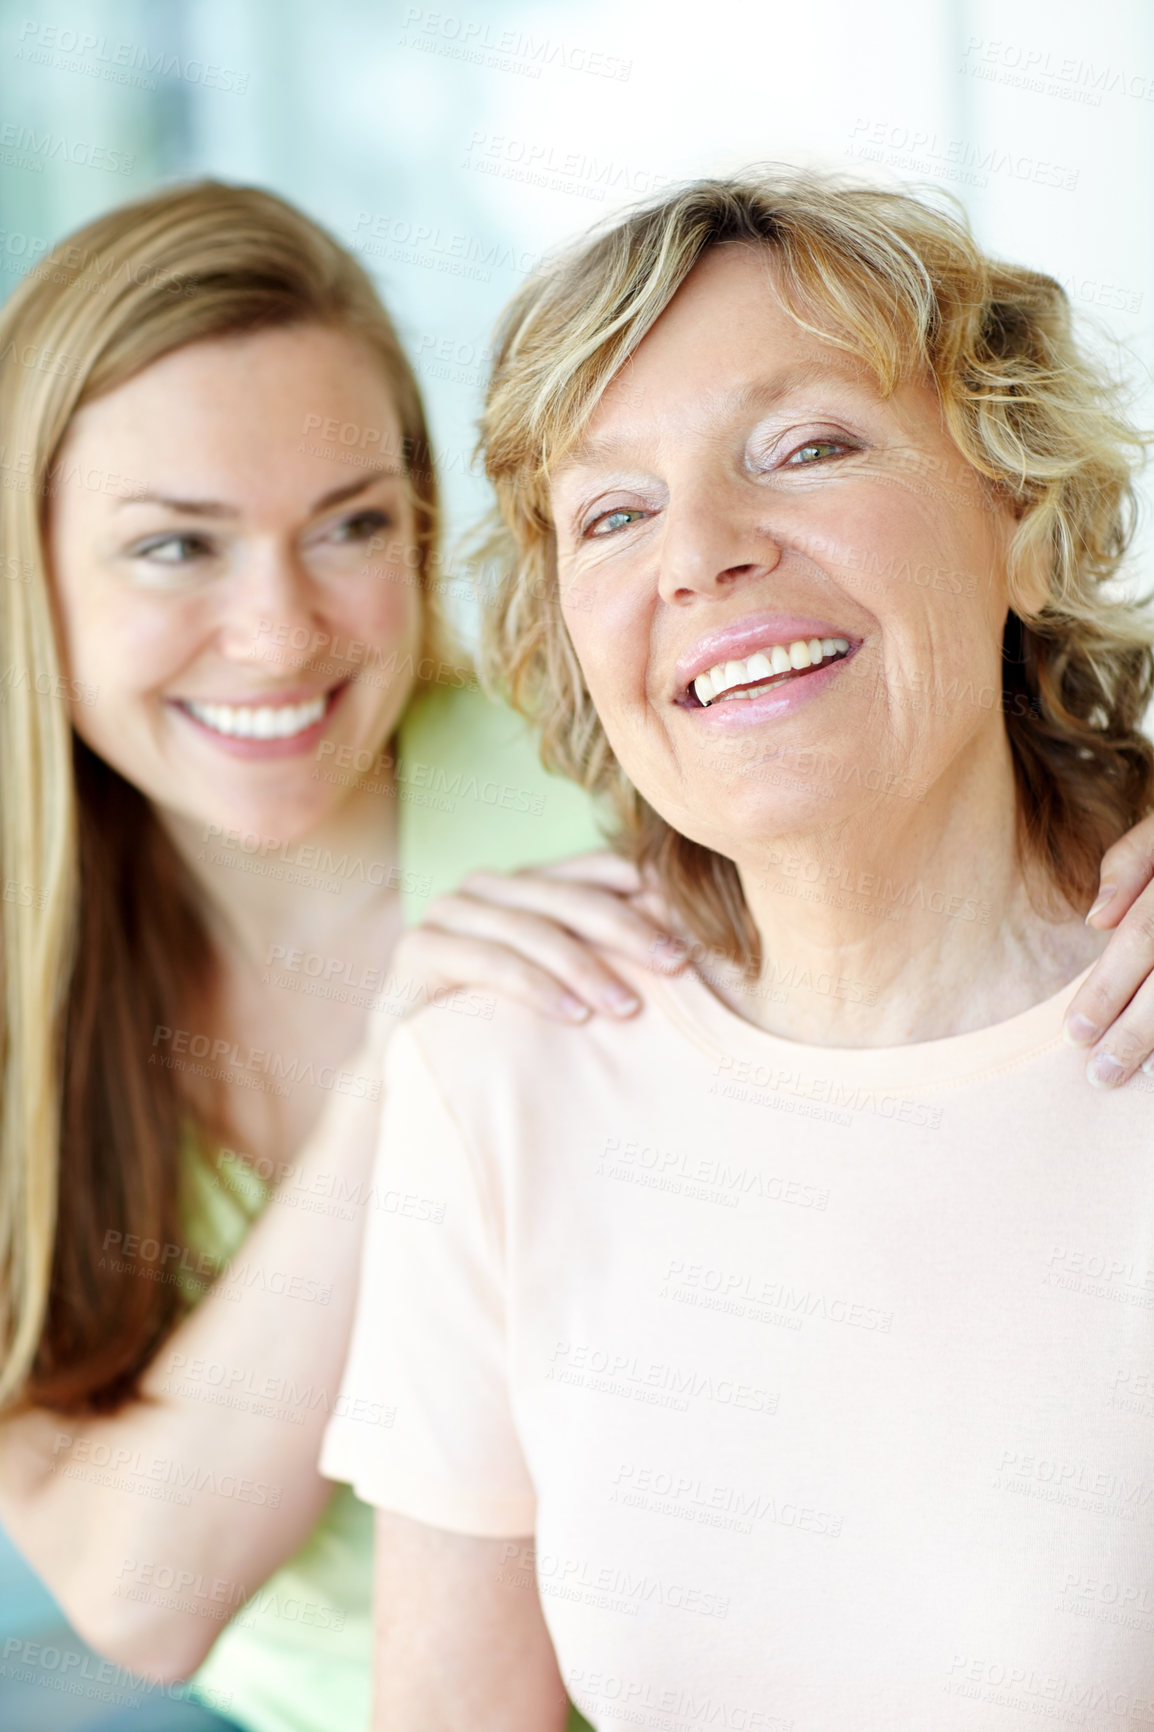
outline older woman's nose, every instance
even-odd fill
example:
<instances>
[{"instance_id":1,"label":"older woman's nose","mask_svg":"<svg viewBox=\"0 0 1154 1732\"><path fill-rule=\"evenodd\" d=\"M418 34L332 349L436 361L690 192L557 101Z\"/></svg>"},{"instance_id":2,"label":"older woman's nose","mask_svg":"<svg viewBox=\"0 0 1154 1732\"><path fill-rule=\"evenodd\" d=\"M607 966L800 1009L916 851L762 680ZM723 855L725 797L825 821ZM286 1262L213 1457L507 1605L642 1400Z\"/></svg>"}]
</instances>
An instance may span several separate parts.
<instances>
[{"instance_id":1,"label":"older woman's nose","mask_svg":"<svg viewBox=\"0 0 1154 1732\"><path fill-rule=\"evenodd\" d=\"M748 502L731 497L724 490L671 502L666 510L660 549L659 593L666 603L683 603L699 595L713 595L750 577L769 575L781 561L781 544L768 526L751 520Z\"/></svg>"}]
</instances>

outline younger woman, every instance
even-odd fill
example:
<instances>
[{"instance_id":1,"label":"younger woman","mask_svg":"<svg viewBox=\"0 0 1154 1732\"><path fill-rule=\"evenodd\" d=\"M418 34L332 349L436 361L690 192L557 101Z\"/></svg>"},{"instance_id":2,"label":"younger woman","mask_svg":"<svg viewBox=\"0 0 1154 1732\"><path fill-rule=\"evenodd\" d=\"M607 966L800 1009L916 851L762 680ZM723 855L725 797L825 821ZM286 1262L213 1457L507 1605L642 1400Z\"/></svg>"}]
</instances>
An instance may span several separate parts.
<instances>
[{"instance_id":1,"label":"younger woman","mask_svg":"<svg viewBox=\"0 0 1154 1732\"><path fill-rule=\"evenodd\" d=\"M580 869L517 880L516 897L490 876L433 909L434 929L398 955L404 913L470 868L522 865L594 843L592 809L542 773L514 723L486 704L433 629L438 507L422 404L391 323L359 265L311 222L267 193L203 183L107 215L72 237L16 293L5 312L3 575L3 1142L0 1165L3 1354L0 1514L77 1628L102 1653L158 1681L203 1671L203 1692L249 1732L364 1727L368 1717L370 1524L364 1507L317 1476L318 1436L337 1396L365 1209L417 1211L438 1231L433 1202L371 1195L367 1167L378 1110L378 1048L402 1013L432 996L447 1015L491 1017L494 986L578 1020L596 1006L620 1014L625 989L575 935L651 954L656 931L620 901L631 880Z\"/></svg>"}]
</instances>

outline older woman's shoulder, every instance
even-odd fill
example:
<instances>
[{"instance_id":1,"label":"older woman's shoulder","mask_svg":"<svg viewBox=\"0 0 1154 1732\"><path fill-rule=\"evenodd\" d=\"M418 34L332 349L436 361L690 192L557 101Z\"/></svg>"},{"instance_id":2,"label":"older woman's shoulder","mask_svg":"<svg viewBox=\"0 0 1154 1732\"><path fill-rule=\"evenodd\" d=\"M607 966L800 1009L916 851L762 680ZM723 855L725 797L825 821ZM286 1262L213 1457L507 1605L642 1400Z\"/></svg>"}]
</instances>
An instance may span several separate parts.
<instances>
[{"instance_id":1,"label":"older woman's shoulder","mask_svg":"<svg viewBox=\"0 0 1154 1732\"><path fill-rule=\"evenodd\" d=\"M458 1110L488 1119L513 1097L523 1103L567 1094L576 1101L612 1073L645 1074L670 1032L668 1021L653 999L668 994L668 982L659 989L651 972L614 954L611 965L639 996L643 1008L634 1016L622 1019L594 1013L583 1023L563 1022L481 987L465 986L437 990L401 1024L388 1044L389 1086L404 1085L412 1071L418 1068Z\"/></svg>"}]
</instances>

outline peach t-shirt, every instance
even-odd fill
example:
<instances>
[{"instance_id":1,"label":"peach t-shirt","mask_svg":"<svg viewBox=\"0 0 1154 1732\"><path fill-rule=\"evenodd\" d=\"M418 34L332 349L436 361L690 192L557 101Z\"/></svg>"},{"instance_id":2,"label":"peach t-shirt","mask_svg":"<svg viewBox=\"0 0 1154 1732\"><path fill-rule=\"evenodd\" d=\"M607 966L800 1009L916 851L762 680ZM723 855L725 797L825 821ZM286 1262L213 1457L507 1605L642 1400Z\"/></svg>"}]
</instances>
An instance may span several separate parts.
<instances>
[{"instance_id":1,"label":"peach t-shirt","mask_svg":"<svg viewBox=\"0 0 1154 1732\"><path fill-rule=\"evenodd\" d=\"M1119 1092L1093 1092L1058 1030L1075 987L996 1027L931 1043L868 1051L808 1047L767 1036L728 1011L695 975L664 983L634 976L648 1003L636 1020L563 1027L502 1004L490 1022L430 1009L397 1033L389 1053L385 1124L342 1417L330 1423L321 1466L372 1503L449 1530L509 1538L505 1569L525 1573L520 1536L536 1531L540 1595L570 1695L600 1731L1003 1732L1054 1722L1100 1732L1154 1725L1154 1089L1143 1076ZM386 1403L391 1425L358 1423L358 1403Z\"/></svg>"}]
</instances>

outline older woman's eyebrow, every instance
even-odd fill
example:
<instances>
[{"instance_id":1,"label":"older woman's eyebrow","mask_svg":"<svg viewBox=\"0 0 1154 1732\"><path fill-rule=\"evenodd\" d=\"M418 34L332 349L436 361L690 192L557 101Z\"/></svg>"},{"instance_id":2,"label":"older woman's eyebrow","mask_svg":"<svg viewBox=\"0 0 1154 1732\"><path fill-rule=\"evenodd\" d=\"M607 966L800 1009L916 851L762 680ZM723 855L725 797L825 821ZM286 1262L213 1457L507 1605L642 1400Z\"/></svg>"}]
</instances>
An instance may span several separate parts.
<instances>
[{"instance_id":1,"label":"older woman's eyebrow","mask_svg":"<svg viewBox=\"0 0 1154 1732\"><path fill-rule=\"evenodd\" d=\"M861 365L848 357L806 361L787 367L767 378L709 397L708 402L709 417L720 423L747 411L764 412L795 393L815 385L836 385L843 388L861 387ZM599 467L629 452L638 438L631 428L612 434L591 434L581 437L557 466L558 471Z\"/></svg>"},{"instance_id":2,"label":"older woman's eyebrow","mask_svg":"<svg viewBox=\"0 0 1154 1732\"><path fill-rule=\"evenodd\" d=\"M240 512L238 507L223 501L187 499L151 492L134 492L117 499L117 508L141 504L157 506L178 514L216 518L234 517ZM327 492L307 508L309 516L356 497L382 479L404 479L402 470L381 466L367 472L358 479Z\"/></svg>"}]
</instances>

